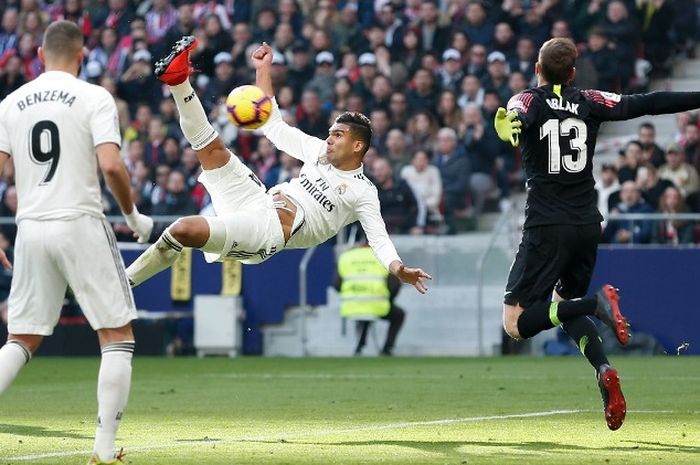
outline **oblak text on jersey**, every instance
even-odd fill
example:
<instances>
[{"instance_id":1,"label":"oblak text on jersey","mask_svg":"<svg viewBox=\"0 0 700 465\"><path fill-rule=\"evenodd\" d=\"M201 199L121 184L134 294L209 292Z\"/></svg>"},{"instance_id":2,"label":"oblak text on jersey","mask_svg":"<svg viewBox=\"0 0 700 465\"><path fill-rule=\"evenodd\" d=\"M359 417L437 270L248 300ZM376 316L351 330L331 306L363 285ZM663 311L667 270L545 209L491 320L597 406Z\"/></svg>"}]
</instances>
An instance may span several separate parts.
<instances>
[{"instance_id":1,"label":"oblak text on jersey","mask_svg":"<svg viewBox=\"0 0 700 465\"><path fill-rule=\"evenodd\" d=\"M554 98L546 99L549 107L555 110L561 110L569 112L578 115L578 110L579 104L574 104L570 102Z\"/></svg>"}]
</instances>

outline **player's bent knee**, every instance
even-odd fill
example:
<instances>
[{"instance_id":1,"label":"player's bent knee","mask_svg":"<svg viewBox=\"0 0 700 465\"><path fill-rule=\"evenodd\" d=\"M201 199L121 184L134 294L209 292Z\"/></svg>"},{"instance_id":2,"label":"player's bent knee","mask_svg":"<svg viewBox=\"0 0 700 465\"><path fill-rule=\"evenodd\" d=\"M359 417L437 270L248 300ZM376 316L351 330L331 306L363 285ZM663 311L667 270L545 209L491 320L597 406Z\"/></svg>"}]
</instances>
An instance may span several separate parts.
<instances>
[{"instance_id":1,"label":"player's bent knee","mask_svg":"<svg viewBox=\"0 0 700 465\"><path fill-rule=\"evenodd\" d=\"M519 332L517 322L517 318L513 319L514 318L509 318L504 315L503 326L506 333L512 338L518 340L522 339Z\"/></svg>"},{"instance_id":2,"label":"player's bent knee","mask_svg":"<svg viewBox=\"0 0 700 465\"><path fill-rule=\"evenodd\" d=\"M41 344L43 340L43 336L39 335L16 335L10 334L8 337L7 342L14 341L24 347L28 351L32 354L36 352Z\"/></svg>"},{"instance_id":3,"label":"player's bent knee","mask_svg":"<svg viewBox=\"0 0 700 465\"><path fill-rule=\"evenodd\" d=\"M207 241L209 237L209 228L208 223L204 217L198 216L182 218L171 225L167 229L170 234L174 238L181 244L186 247L201 248Z\"/></svg>"},{"instance_id":4,"label":"player's bent knee","mask_svg":"<svg viewBox=\"0 0 700 465\"><path fill-rule=\"evenodd\" d=\"M211 170L223 167L228 163L232 155L219 136L209 144L196 152L197 157L204 170Z\"/></svg>"},{"instance_id":5,"label":"player's bent knee","mask_svg":"<svg viewBox=\"0 0 700 465\"><path fill-rule=\"evenodd\" d=\"M517 324L513 325L505 324L503 326L506 333L507 335L516 340L521 340L522 338L519 333L518 331Z\"/></svg>"},{"instance_id":6,"label":"player's bent knee","mask_svg":"<svg viewBox=\"0 0 700 465\"><path fill-rule=\"evenodd\" d=\"M503 327L506 333L512 338L518 340L522 339L518 329L518 320L522 311L518 306L512 306L504 305L503 316Z\"/></svg>"},{"instance_id":7,"label":"player's bent knee","mask_svg":"<svg viewBox=\"0 0 700 465\"><path fill-rule=\"evenodd\" d=\"M117 328L103 328L97 330L99 342L101 346L112 343L128 341L134 341L134 336L131 324L129 322L127 325Z\"/></svg>"}]
</instances>

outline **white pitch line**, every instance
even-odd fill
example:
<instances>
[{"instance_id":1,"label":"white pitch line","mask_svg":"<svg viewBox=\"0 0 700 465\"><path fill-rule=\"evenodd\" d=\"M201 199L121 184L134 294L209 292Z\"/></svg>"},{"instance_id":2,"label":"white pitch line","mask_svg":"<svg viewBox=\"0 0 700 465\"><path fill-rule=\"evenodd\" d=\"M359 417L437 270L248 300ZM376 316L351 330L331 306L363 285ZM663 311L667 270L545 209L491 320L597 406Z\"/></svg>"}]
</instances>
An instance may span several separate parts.
<instances>
[{"instance_id":1,"label":"white pitch line","mask_svg":"<svg viewBox=\"0 0 700 465\"><path fill-rule=\"evenodd\" d=\"M396 374L341 373L282 373L262 372L260 373L206 373L198 376L210 378L229 379L261 379L265 380L274 379L325 380L364 380L403 379L412 380L417 379L426 380L455 380L459 378L458 374L452 375ZM635 381L646 381L650 380L663 381L700 381L700 376L680 376L623 376L622 380ZM495 374L478 374L479 379L496 380L506 379L511 380L541 380L542 376L530 375L511 375L505 373L501 375ZM577 375L579 376L568 376L567 379L578 380L590 380L591 376ZM468 378L465 374L463 378Z\"/></svg>"},{"instance_id":2,"label":"white pitch line","mask_svg":"<svg viewBox=\"0 0 700 465\"><path fill-rule=\"evenodd\" d=\"M30 461L51 458L69 457L74 456L83 455L87 456L92 453L92 450L85 450L81 451L75 451L53 452L39 454L29 455L10 457L4 457L0 458L0 460L5 461Z\"/></svg>"},{"instance_id":3,"label":"white pitch line","mask_svg":"<svg viewBox=\"0 0 700 465\"><path fill-rule=\"evenodd\" d=\"M129 447L127 453L139 452L187 446L194 447L199 445L220 444L231 444L239 442L274 441L281 439L332 436L330 435L356 433L436 425L444 425L486 421L518 419L542 417L582 413L599 413L599 410L550 410L552 411L531 412L512 414L455 418L371 425L362 427L341 429L329 429L298 433L278 433L262 436L250 436L219 440L182 440L166 443ZM31 461L45 459L78 456L92 454L91 449L81 451L71 451L55 452L9 457L0 457L0 461ZM688 413L693 414L700 414L700 411L656 410L630 410L628 414Z\"/></svg>"},{"instance_id":4,"label":"white pitch line","mask_svg":"<svg viewBox=\"0 0 700 465\"><path fill-rule=\"evenodd\" d=\"M245 441L258 441L275 440L282 438L320 437L329 435L354 433L437 425L443 425L485 421L517 419L572 414L586 412L582 410L551 410L553 411L529 412L525 413L457 418L431 420L425 421L406 422L372 425L362 427L332 430L322 430L313 432L295 433L277 433L271 435L252 437L243 437L226 440L200 441L182 441L142 446L130 447L127 452L137 452L186 446L190 447L215 443L220 444L234 443ZM8 457L0 457L0 461L31 461L52 458L79 456L92 454L91 449L81 451L72 451L54 452Z\"/></svg>"},{"instance_id":5,"label":"white pitch line","mask_svg":"<svg viewBox=\"0 0 700 465\"><path fill-rule=\"evenodd\" d=\"M323 373L305 373L301 374L293 373L251 373L247 374L235 373L210 373L198 375L203 377L225 379L261 379L265 380L278 379L311 380L339 380L339 381L400 379L411 380L447 380L452 381L463 378L468 379L464 374L461 378L459 374L451 375L425 375L421 374L409 375L388 374L342 373L335 374ZM479 379L496 380L506 379L511 380L515 379L520 380L540 380L542 376L513 376L505 374L503 376L493 375L479 375ZM566 379L591 379L591 376L571 376Z\"/></svg>"},{"instance_id":6,"label":"white pitch line","mask_svg":"<svg viewBox=\"0 0 700 465\"><path fill-rule=\"evenodd\" d=\"M436 425L444 425L483 421L516 419L559 415L580 413L585 412L582 410L554 410L550 411L522 413L523 414L513 414L486 416L460 418L410 422L405 422L382 425L377 425L324 432L319 434L311 433L303 433L290 436L294 437L315 436L335 434L342 434L358 432L367 432L391 429L399 429L403 428Z\"/></svg>"}]
</instances>

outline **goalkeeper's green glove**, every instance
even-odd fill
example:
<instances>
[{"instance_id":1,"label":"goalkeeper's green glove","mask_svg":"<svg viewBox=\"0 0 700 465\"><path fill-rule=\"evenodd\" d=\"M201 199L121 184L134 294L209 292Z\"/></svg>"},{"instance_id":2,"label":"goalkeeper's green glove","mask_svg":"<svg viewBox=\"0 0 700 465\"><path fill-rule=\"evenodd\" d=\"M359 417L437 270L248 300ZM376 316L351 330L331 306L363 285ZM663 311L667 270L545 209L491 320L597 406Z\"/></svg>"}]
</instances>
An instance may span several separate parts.
<instances>
[{"instance_id":1,"label":"goalkeeper's green glove","mask_svg":"<svg viewBox=\"0 0 700 465\"><path fill-rule=\"evenodd\" d=\"M519 144L518 137L521 131L522 122L517 119L518 114L514 111L506 112L506 108L499 107L495 116L494 125L499 138L505 142L510 142L516 148Z\"/></svg>"}]
</instances>

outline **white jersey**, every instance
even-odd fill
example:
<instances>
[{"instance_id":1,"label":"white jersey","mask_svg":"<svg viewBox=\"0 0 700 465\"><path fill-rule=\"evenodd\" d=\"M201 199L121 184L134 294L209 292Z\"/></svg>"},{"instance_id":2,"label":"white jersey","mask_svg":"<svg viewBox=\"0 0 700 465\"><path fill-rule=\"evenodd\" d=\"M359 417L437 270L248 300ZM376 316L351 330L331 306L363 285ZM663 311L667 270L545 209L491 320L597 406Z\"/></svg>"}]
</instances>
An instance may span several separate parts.
<instances>
[{"instance_id":1,"label":"white jersey","mask_svg":"<svg viewBox=\"0 0 700 465\"><path fill-rule=\"evenodd\" d=\"M26 219L48 220L53 219L72 219L85 214L103 218L103 211L95 146L104 143L121 144L116 105L113 98L106 89L80 80L68 73L60 71L50 71L42 74L37 78L16 90L0 103L0 151L7 153L13 157L16 174L16 185L18 197L17 220Z\"/></svg>"},{"instance_id":2,"label":"white jersey","mask_svg":"<svg viewBox=\"0 0 700 465\"><path fill-rule=\"evenodd\" d=\"M325 141L308 135L284 122L275 99L273 99L273 111L268 121L262 128L263 133L277 148L300 160L304 163L299 177L270 189L270 192L280 191L292 199L304 210L304 223L288 242L287 248L306 248L321 243L334 236L345 226L359 220L366 235L370 246L381 263L387 268L392 261L400 259L387 233L385 224L381 216L377 189L372 182L364 176L362 167L352 171L340 171L328 163L326 153L327 145Z\"/></svg>"}]
</instances>

